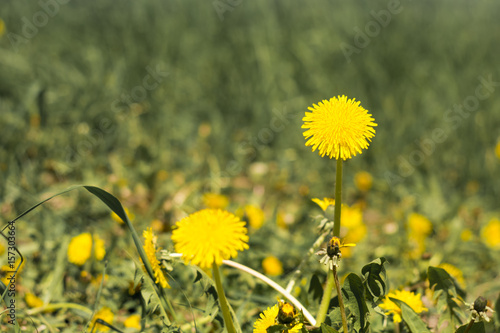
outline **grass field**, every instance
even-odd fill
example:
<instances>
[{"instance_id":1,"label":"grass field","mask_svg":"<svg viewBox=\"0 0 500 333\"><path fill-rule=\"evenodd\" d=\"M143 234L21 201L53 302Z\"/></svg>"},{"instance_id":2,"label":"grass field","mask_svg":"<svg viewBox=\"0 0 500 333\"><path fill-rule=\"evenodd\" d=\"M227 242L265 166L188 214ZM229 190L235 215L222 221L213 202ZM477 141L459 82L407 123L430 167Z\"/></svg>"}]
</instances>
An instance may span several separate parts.
<instances>
[{"instance_id":1,"label":"grass field","mask_svg":"<svg viewBox=\"0 0 500 333\"><path fill-rule=\"evenodd\" d=\"M344 163L343 203L362 212L363 229L351 229L358 245L343 256L339 276L361 272L362 266L379 257L385 257L389 290L406 288L421 294L428 311L420 316L432 332L455 332L454 327L438 327L439 312L426 283L427 267L447 263L455 266L463 277L464 300L469 303L483 295L494 309L500 290L500 62L499 2L493 1L284 1L243 0L187 1L88 1L50 0L31 3L5 0L0 7L0 222L4 225L38 202L77 184L98 186L113 194L135 217L132 222L142 241L142 231L152 226L161 248L174 252L171 229L184 216L218 203L206 193L223 194L227 210L249 222L249 250L240 253L236 261L270 276L284 288L292 278L298 281L293 293L314 315L320 305L314 282L325 283L327 271L306 253L316 239L323 212L311 199L334 197L336 162L306 147L301 124L308 107L339 94L354 98L377 120L376 134L368 150ZM125 326L125 319L139 314L145 332L164 332L158 313L145 304L153 289L134 290L134 278L141 265L129 229L113 220L107 207L82 188L57 197L15 222L16 245L26 261L16 281L16 314L22 331L59 332L84 332L93 312L106 307L113 313L112 331L138 332L134 325ZM177 315L175 323L185 332L196 317L198 332L220 332L222 319L212 295L203 288L209 277L195 283L195 268L170 260L168 296ZM251 332L260 312L275 304L279 294L266 285L232 268L223 267L224 288L243 332ZM87 231L103 239L106 253L104 260L90 260L81 266L67 261L70 239ZM372 312L372 332L400 332L390 318ZM430 227L416 247L411 221ZM272 255L283 268L274 275L261 262ZM1 241L0 265L8 263L8 239ZM374 180L364 187L358 183L364 171ZM1 331L11 330L6 311L2 316ZM495 324L485 325L488 333L500 326L497 307ZM42 303L30 303L28 294L36 295ZM99 284L107 260L105 284ZM302 261L302 274L297 279L296 270ZM46 305L63 304L52 310Z\"/></svg>"}]
</instances>

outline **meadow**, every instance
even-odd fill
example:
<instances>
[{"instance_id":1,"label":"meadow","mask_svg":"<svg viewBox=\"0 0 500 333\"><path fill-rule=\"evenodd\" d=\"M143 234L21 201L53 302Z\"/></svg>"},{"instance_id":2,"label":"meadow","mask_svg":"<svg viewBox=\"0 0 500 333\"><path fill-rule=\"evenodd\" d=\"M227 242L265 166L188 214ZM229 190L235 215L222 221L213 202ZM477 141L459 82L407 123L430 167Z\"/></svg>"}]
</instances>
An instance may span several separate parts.
<instances>
[{"instance_id":1,"label":"meadow","mask_svg":"<svg viewBox=\"0 0 500 333\"><path fill-rule=\"evenodd\" d=\"M0 6L0 220L5 238L0 240L3 291L9 291L10 236L25 260L16 276L14 296L4 295L0 331L45 332L221 332L228 329L211 271L179 261L172 235L178 221L205 208L222 208L247 223L248 247L233 260L267 276L284 287L316 318L328 279L328 271L315 253L328 242L335 212L333 205L323 207L312 199L335 198L337 159L321 156L305 144L303 118L313 104L341 95L359 100L378 125L368 148L343 162L341 239L357 246L343 248L338 274L348 296L362 294L363 301L347 302L350 332L453 332L470 322L469 305L482 295L488 302L487 318L460 332L499 332L500 323L500 61L499 1L395 1L266 1L262 0L166 1L91 1L49 0L37 2L5 1ZM222 280L237 331L252 332L260 314L285 297L260 280L234 267L220 266ZM378 307L390 292L411 291L425 309L403 311L401 323L394 319L399 307L392 313ZM144 268L137 240L144 245L147 228L159 263L170 288L161 288ZM343 332L335 289L325 324L314 332ZM309 322L294 314L294 323L305 322L300 330L282 322L273 332L313 332ZM57 196L9 224L35 204L76 185L86 185ZM375 275L381 293L374 292L364 268L378 269ZM129 222L110 198L94 188L104 189L126 207ZM15 300L17 325L9 324L9 302ZM78 258L88 248L90 258ZM72 250L75 239L83 242Z\"/></svg>"}]
</instances>

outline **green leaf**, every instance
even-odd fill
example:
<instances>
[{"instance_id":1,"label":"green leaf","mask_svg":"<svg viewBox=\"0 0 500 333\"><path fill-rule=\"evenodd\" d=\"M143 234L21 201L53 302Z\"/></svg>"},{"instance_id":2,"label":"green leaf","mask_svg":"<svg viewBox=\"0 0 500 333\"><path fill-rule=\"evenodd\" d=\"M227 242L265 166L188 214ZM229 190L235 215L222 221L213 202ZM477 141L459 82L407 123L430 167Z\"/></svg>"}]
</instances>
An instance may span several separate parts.
<instances>
[{"instance_id":1,"label":"green leaf","mask_svg":"<svg viewBox=\"0 0 500 333\"><path fill-rule=\"evenodd\" d=\"M320 329L322 330L319 332L324 333L338 333L338 331L331 327L323 323L322 322Z\"/></svg>"},{"instance_id":2,"label":"green leaf","mask_svg":"<svg viewBox=\"0 0 500 333\"><path fill-rule=\"evenodd\" d=\"M360 277L354 273L350 273L345 280L342 289L342 296L343 294L345 308L349 310L348 321L352 323L353 327L356 332L367 332L369 323L368 324L367 318L369 315L369 311L366 304L363 283Z\"/></svg>"},{"instance_id":3,"label":"green leaf","mask_svg":"<svg viewBox=\"0 0 500 333\"><path fill-rule=\"evenodd\" d=\"M440 327L445 320L449 322L449 327L455 327L460 324L465 317L460 305L460 298L466 294L458 288L455 281L444 269L430 266L428 270L429 287L434 291L434 300L438 300L436 306L440 314L438 323Z\"/></svg>"},{"instance_id":4,"label":"green leaf","mask_svg":"<svg viewBox=\"0 0 500 333\"><path fill-rule=\"evenodd\" d=\"M384 266L387 261L383 256L374 260L370 263L366 265L362 268L363 283L365 287L368 292L369 299L374 302L386 295L387 291L387 282L386 270Z\"/></svg>"},{"instance_id":5,"label":"green leaf","mask_svg":"<svg viewBox=\"0 0 500 333\"><path fill-rule=\"evenodd\" d=\"M410 306L409 306L404 302L400 300L390 297L390 300L397 304L401 308L402 314L402 318L412 333L425 333L430 332L425 324Z\"/></svg>"},{"instance_id":6,"label":"green leaf","mask_svg":"<svg viewBox=\"0 0 500 333\"><path fill-rule=\"evenodd\" d=\"M308 294L312 294L313 300L317 300L317 301L321 300L323 293L323 287L321 282L317 274L313 274L310 281L308 292Z\"/></svg>"},{"instance_id":7,"label":"green leaf","mask_svg":"<svg viewBox=\"0 0 500 333\"><path fill-rule=\"evenodd\" d=\"M480 321L482 322L475 322L469 330L468 333L485 333L485 329L484 322ZM469 324L465 324L465 325L460 326L456 332L457 333L463 333L467 330L466 329Z\"/></svg>"}]
</instances>

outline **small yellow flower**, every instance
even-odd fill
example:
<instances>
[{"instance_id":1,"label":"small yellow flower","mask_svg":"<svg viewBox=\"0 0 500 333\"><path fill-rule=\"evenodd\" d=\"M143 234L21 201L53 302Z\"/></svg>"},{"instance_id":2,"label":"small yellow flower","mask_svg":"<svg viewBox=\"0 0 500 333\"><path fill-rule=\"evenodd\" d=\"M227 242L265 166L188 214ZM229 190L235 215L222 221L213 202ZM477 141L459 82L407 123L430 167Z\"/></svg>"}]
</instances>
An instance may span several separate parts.
<instances>
[{"instance_id":1,"label":"small yellow flower","mask_svg":"<svg viewBox=\"0 0 500 333\"><path fill-rule=\"evenodd\" d=\"M10 278L15 270L17 269L17 272L15 276L16 283L17 282L19 282L20 276L26 261L23 261L21 264L21 260L19 257L15 262L12 269L9 264L7 264L2 266L0 270L2 274L1 273L2 277L0 280L6 285L4 286L8 286L10 282ZM19 269L16 268L20 265ZM8 273L5 272L10 272Z\"/></svg>"},{"instance_id":2,"label":"small yellow flower","mask_svg":"<svg viewBox=\"0 0 500 333\"><path fill-rule=\"evenodd\" d=\"M268 307L264 312L260 314L260 319L257 320L254 324L254 328L253 333L267 333L267 328L268 328L274 325L279 312L279 308L278 303L271 308Z\"/></svg>"},{"instance_id":3,"label":"small yellow flower","mask_svg":"<svg viewBox=\"0 0 500 333\"><path fill-rule=\"evenodd\" d=\"M142 329L141 328L140 322L141 318L139 315L135 314L134 314L130 316L124 321L124 326L128 328L134 328L138 330Z\"/></svg>"},{"instance_id":4,"label":"small yellow flower","mask_svg":"<svg viewBox=\"0 0 500 333\"><path fill-rule=\"evenodd\" d=\"M262 209L256 206L252 205L246 205L245 208L245 213L248 218L249 225L254 229L256 230L262 227L262 226L264 222L264 213Z\"/></svg>"},{"instance_id":5,"label":"small yellow flower","mask_svg":"<svg viewBox=\"0 0 500 333\"><path fill-rule=\"evenodd\" d=\"M356 173L354 180L354 182L356 187L362 192L366 192L371 189L373 182L373 178L370 173L364 171Z\"/></svg>"},{"instance_id":6,"label":"small yellow flower","mask_svg":"<svg viewBox=\"0 0 500 333\"><path fill-rule=\"evenodd\" d=\"M43 306L44 303L43 302L40 298L35 295L31 293L27 293L25 296L25 300L27 305L31 308L35 308Z\"/></svg>"},{"instance_id":7,"label":"small yellow flower","mask_svg":"<svg viewBox=\"0 0 500 333\"><path fill-rule=\"evenodd\" d=\"M473 235L472 231L469 229L465 229L461 232L460 236L461 240L465 242L470 241L472 239Z\"/></svg>"},{"instance_id":8,"label":"small yellow flower","mask_svg":"<svg viewBox=\"0 0 500 333\"><path fill-rule=\"evenodd\" d=\"M264 259L262 263L262 267L264 271L265 274L271 276L277 276L283 274L283 268L282 264L280 260L274 256L269 256Z\"/></svg>"},{"instance_id":9,"label":"small yellow flower","mask_svg":"<svg viewBox=\"0 0 500 333\"><path fill-rule=\"evenodd\" d=\"M495 153L498 159L499 158L500 160L500 141L499 141L496 146L495 149Z\"/></svg>"},{"instance_id":10,"label":"small yellow flower","mask_svg":"<svg viewBox=\"0 0 500 333\"><path fill-rule=\"evenodd\" d=\"M270 326L281 324L286 326L286 332L291 333L297 333L301 331L303 324L301 323L297 323L297 318L298 314L296 310L292 305L288 303L283 301L279 301L279 303L275 305L271 308L267 308L264 312L260 314L260 318L254 324L254 328L253 333L267 333L267 328L272 327Z\"/></svg>"},{"instance_id":11,"label":"small yellow flower","mask_svg":"<svg viewBox=\"0 0 500 333\"><path fill-rule=\"evenodd\" d=\"M235 258L238 252L249 248L247 232L245 225L238 217L226 211L213 209L205 209L194 213L177 222L171 238L175 244L175 252L182 253L185 264L189 263L200 266L203 269L211 268L213 263L217 265L221 265L223 260Z\"/></svg>"},{"instance_id":12,"label":"small yellow flower","mask_svg":"<svg viewBox=\"0 0 500 333\"><path fill-rule=\"evenodd\" d=\"M106 253L105 249L104 242L98 235L94 235L94 255L96 259L96 260L101 261L104 257Z\"/></svg>"},{"instance_id":13,"label":"small yellow flower","mask_svg":"<svg viewBox=\"0 0 500 333\"><path fill-rule=\"evenodd\" d=\"M204 205L208 208L215 209L225 209L229 204L229 200L227 196L221 194L211 193L205 193L202 198L202 201Z\"/></svg>"},{"instance_id":14,"label":"small yellow flower","mask_svg":"<svg viewBox=\"0 0 500 333\"><path fill-rule=\"evenodd\" d=\"M105 332L109 331L110 328L106 326L99 323L96 323L97 319L100 319L109 324L112 324L114 317L114 315L110 308L106 307L104 307L98 311L94 316L91 323L91 328L95 326L98 331L102 331Z\"/></svg>"},{"instance_id":15,"label":"small yellow flower","mask_svg":"<svg viewBox=\"0 0 500 333\"><path fill-rule=\"evenodd\" d=\"M460 269L453 265L446 263L442 263L437 266L438 267L444 269L445 271L457 281L460 286L460 287L465 288L465 281L463 276L463 272Z\"/></svg>"},{"instance_id":16,"label":"small yellow flower","mask_svg":"<svg viewBox=\"0 0 500 333\"><path fill-rule=\"evenodd\" d=\"M334 206L335 204L335 200L333 199L324 197L323 200L318 199L320 198L316 198L310 199L319 206L324 212L330 206Z\"/></svg>"},{"instance_id":17,"label":"small yellow flower","mask_svg":"<svg viewBox=\"0 0 500 333\"><path fill-rule=\"evenodd\" d=\"M81 266L90 258L92 250L92 237L90 233L83 233L79 235L72 238L68 247L67 256L68 254L68 261L74 264Z\"/></svg>"},{"instance_id":18,"label":"small yellow flower","mask_svg":"<svg viewBox=\"0 0 500 333\"><path fill-rule=\"evenodd\" d=\"M405 290L397 290L393 292L390 292L379 306L388 312L384 313L387 315L393 314L394 315L393 319L396 324L402 321L401 314L401 310L398 305L397 305L388 298L394 298L402 301L412 308L417 314L429 310L423 306L420 294L416 294Z\"/></svg>"},{"instance_id":19,"label":"small yellow flower","mask_svg":"<svg viewBox=\"0 0 500 333\"><path fill-rule=\"evenodd\" d=\"M488 224L481 229L481 236L485 244L489 247L493 249L500 249L500 220L496 218L492 218L488 223Z\"/></svg>"},{"instance_id":20,"label":"small yellow flower","mask_svg":"<svg viewBox=\"0 0 500 333\"><path fill-rule=\"evenodd\" d=\"M113 220L117 222L117 223L124 224L124 221L116 214L117 213L111 212L111 216ZM129 212L129 210L125 207L124 206L124 210L128 217L131 222L135 219L135 215L134 214Z\"/></svg>"},{"instance_id":21,"label":"small yellow flower","mask_svg":"<svg viewBox=\"0 0 500 333\"><path fill-rule=\"evenodd\" d=\"M149 229L143 231L143 237L145 238L144 249L153 270L155 278L156 278L155 283L159 284L163 288L170 288L170 287L165 277L161 268L160 263L156 256L157 250L156 245L157 237L153 234L152 228L147 228Z\"/></svg>"},{"instance_id":22,"label":"small yellow flower","mask_svg":"<svg viewBox=\"0 0 500 333\"><path fill-rule=\"evenodd\" d=\"M432 223L424 216L420 214L415 213L411 213L408 218L409 237L415 239L425 239L432 231Z\"/></svg>"},{"instance_id":23,"label":"small yellow flower","mask_svg":"<svg viewBox=\"0 0 500 333\"><path fill-rule=\"evenodd\" d=\"M331 158L347 160L369 147L369 143L376 133L373 127L377 126L372 117L364 108L360 106L360 102L353 99L348 100L346 96L338 96L318 103L307 109L312 112L306 112L302 120L305 122L301 127L307 129L303 134L307 141L305 146L312 146L312 151L318 149L319 153L322 157L326 155Z\"/></svg>"},{"instance_id":24,"label":"small yellow flower","mask_svg":"<svg viewBox=\"0 0 500 333\"><path fill-rule=\"evenodd\" d=\"M79 235L72 238L68 247L67 253L68 257L68 261L74 264L81 266L91 257L93 244L92 237L90 233L83 233ZM95 249L94 247L94 255L97 260L102 260L105 255L104 241L94 234Z\"/></svg>"}]
</instances>

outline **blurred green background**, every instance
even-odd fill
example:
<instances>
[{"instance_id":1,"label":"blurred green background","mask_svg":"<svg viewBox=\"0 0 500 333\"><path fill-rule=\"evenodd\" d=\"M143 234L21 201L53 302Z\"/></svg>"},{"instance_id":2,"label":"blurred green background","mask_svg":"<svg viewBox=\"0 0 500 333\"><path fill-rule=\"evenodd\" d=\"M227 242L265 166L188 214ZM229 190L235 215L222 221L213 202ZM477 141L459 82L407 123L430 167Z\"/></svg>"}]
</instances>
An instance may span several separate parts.
<instances>
[{"instance_id":1,"label":"blurred green background","mask_svg":"<svg viewBox=\"0 0 500 333\"><path fill-rule=\"evenodd\" d=\"M311 197L333 197L335 162L320 156L304 145L302 118L310 105L341 94L357 100L373 115L379 126L370 148L344 164L345 201L350 204L357 198L352 179L357 171L369 171L375 182L367 204L377 212L376 226L392 220L402 227L405 214L415 210L429 217L436 228L453 220L458 229L466 226L477 232L490 216L498 215L500 159L494 153L500 138L500 30L498 1L298 1L230 0L206 1L48 1L43 3L8 0L1 3L0 18L4 23L0 44L0 201L4 223L49 194L74 184L101 185L119 196L145 223L156 217L164 223L166 232L181 214L198 210L203 192L222 192L238 205L253 203L264 206L269 221L281 210L291 214L290 221L310 221ZM107 214L86 209L90 200L83 193L77 204L65 201L46 213L52 218L41 220L39 233L63 234L88 224L88 215L100 220ZM311 235L296 252L297 257L310 245ZM384 243L383 239L368 238L372 244ZM495 270L487 279L499 275Z\"/></svg>"}]
</instances>

